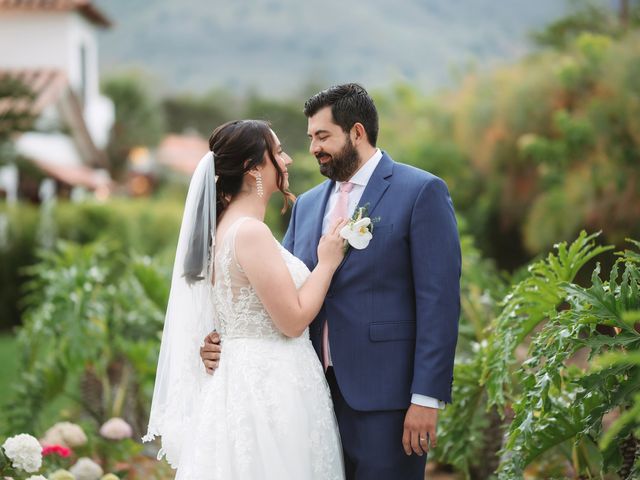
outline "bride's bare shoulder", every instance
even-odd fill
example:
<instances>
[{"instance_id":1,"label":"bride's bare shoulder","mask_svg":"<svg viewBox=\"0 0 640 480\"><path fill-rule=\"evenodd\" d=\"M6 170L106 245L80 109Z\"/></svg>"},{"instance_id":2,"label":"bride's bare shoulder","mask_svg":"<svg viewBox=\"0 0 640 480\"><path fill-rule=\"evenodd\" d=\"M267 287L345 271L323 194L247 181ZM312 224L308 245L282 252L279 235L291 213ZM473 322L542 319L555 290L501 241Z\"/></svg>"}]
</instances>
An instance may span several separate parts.
<instances>
[{"instance_id":1,"label":"bride's bare shoulder","mask_svg":"<svg viewBox=\"0 0 640 480\"><path fill-rule=\"evenodd\" d=\"M263 222L255 218L247 217L242 221L241 221L237 228L236 237L238 239L249 237L264 236L270 236L272 235L271 231L267 225Z\"/></svg>"},{"instance_id":2,"label":"bride's bare shoulder","mask_svg":"<svg viewBox=\"0 0 640 480\"><path fill-rule=\"evenodd\" d=\"M273 234L267 225L263 222L257 219L250 218L244 221L239 225L235 235L235 242L237 253L244 248L249 248L253 249L256 247L270 245L273 243Z\"/></svg>"}]
</instances>

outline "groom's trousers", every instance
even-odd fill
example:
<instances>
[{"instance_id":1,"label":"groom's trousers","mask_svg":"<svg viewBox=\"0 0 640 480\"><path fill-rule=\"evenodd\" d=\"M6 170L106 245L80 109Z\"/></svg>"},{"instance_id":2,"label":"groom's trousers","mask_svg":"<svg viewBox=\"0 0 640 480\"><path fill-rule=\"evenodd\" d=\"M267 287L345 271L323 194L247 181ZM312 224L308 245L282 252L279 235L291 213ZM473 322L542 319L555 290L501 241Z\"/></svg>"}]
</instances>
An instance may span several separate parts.
<instances>
[{"instance_id":1,"label":"groom's trousers","mask_svg":"<svg viewBox=\"0 0 640 480\"><path fill-rule=\"evenodd\" d=\"M365 412L352 409L345 401L338 386L333 368L328 367L326 374L332 397L342 442L347 480L423 480L426 462L426 454L421 457L414 454L406 456L402 444L403 428L406 411L402 410Z\"/></svg>"}]
</instances>

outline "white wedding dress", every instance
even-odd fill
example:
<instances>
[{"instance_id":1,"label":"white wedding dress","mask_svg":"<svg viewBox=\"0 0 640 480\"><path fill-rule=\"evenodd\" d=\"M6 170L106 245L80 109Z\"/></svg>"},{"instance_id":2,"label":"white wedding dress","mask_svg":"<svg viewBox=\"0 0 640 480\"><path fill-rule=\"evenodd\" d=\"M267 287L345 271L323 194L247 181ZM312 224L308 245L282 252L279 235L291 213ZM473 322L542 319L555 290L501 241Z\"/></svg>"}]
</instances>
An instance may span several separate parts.
<instances>
[{"instance_id":1,"label":"white wedding dress","mask_svg":"<svg viewBox=\"0 0 640 480\"><path fill-rule=\"evenodd\" d=\"M201 391L193 423L186 433L176 478L180 480L246 480L250 479L297 480L328 480L344 478L340 440L329 391L321 365L309 339L308 329L298 338L285 337L276 327L263 306L235 257L234 243L237 230L246 218L240 218L232 225L216 249L214 298L216 327L221 336L222 352L219 366L213 376L207 379ZM305 264L279 245L282 255L297 288L301 287L310 273Z\"/></svg>"}]
</instances>

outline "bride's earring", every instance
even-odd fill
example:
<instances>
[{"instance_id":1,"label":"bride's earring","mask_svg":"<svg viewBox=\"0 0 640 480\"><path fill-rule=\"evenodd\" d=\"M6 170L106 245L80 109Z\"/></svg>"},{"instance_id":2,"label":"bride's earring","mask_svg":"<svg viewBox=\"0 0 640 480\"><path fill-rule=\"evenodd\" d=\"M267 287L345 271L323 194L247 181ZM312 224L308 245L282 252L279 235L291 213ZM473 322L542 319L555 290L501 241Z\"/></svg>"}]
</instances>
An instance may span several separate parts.
<instances>
[{"instance_id":1,"label":"bride's earring","mask_svg":"<svg viewBox=\"0 0 640 480\"><path fill-rule=\"evenodd\" d=\"M264 195L263 182L261 173L258 171L255 177L256 181L257 194L261 199Z\"/></svg>"}]
</instances>

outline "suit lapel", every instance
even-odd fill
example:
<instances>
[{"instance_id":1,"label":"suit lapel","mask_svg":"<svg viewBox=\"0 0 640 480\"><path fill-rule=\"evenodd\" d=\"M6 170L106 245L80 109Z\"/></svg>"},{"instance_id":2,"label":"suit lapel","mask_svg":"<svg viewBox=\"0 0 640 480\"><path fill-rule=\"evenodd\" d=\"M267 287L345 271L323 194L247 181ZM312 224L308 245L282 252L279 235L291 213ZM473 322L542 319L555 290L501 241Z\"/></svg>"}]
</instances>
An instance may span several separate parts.
<instances>
[{"instance_id":1,"label":"suit lapel","mask_svg":"<svg viewBox=\"0 0 640 480\"><path fill-rule=\"evenodd\" d=\"M389 181L387 180L392 174L393 166L393 162L389 156L383 152L383 155L379 163L373 173L364 191L358 206L361 207L369 203L367 213L371 218L378 203L389 186Z\"/></svg>"},{"instance_id":2,"label":"suit lapel","mask_svg":"<svg viewBox=\"0 0 640 480\"><path fill-rule=\"evenodd\" d=\"M315 213L316 217L313 224L315 226L314 239L313 245L318 245L322 234L322 229L327 203L331 193L335 185L335 181L326 181L319 193L320 200L318 209ZM314 264L317 264L318 260L317 255L317 248L312 253Z\"/></svg>"},{"instance_id":3,"label":"suit lapel","mask_svg":"<svg viewBox=\"0 0 640 480\"><path fill-rule=\"evenodd\" d=\"M368 205L367 217L373 218L375 209L384 194L391 183L387 179L392 176L393 164L393 160L384 152L380 161L369 180L357 207ZM344 258L336 272L340 270L347 261L353 248L349 248Z\"/></svg>"}]
</instances>

